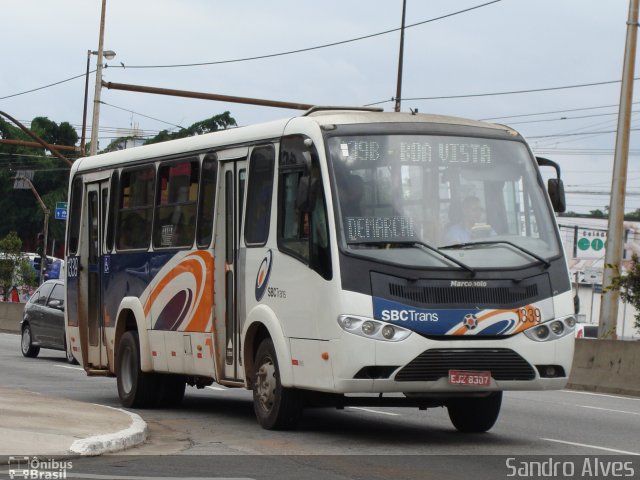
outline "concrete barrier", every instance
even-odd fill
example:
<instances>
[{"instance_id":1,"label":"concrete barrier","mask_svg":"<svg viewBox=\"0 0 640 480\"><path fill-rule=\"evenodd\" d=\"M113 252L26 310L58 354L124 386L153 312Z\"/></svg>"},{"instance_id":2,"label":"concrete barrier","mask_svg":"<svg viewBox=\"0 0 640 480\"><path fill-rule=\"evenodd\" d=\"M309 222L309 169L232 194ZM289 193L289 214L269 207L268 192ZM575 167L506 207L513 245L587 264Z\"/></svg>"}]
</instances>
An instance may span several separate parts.
<instances>
[{"instance_id":1,"label":"concrete barrier","mask_svg":"<svg viewBox=\"0 0 640 480\"><path fill-rule=\"evenodd\" d=\"M12 333L20 333L20 322L22 319L24 307L25 303L0 302L0 331Z\"/></svg>"},{"instance_id":2,"label":"concrete barrier","mask_svg":"<svg viewBox=\"0 0 640 480\"><path fill-rule=\"evenodd\" d=\"M576 341L573 367L569 379L568 388L600 392L640 396L640 341L593 340L577 339Z\"/></svg>"}]
</instances>

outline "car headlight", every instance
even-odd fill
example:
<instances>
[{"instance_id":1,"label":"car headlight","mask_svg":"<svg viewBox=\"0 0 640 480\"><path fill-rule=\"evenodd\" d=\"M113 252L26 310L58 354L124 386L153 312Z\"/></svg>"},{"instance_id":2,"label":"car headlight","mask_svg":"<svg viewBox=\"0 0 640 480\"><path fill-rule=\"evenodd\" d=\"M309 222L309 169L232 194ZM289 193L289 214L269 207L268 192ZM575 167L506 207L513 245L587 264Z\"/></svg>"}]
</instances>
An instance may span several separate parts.
<instances>
[{"instance_id":1,"label":"car headlight","mask_svg":"<svg viewBox=\"0 0 640 480\"><path fill-rule=\"evenodd\" d=\"M340 315L337 320L341 328L345 331L352 334L364 337L378 340L395 342L403 340L411 334L411 330L395 325L393 325L366 317L350 315Z\"/></svg>"},{"instance_id":2,"label":"car headlight","mask_svg":"<svg viewBox=\"0 0 640 480\"><path fill-rule=\"evenodd\" d=\"M536 341L541 341L541 342L553 340L566 336L574 331L576 323L575 317L570 316L563 319L558 319L546 322L530 328L524 331L524 334L529 338Z\"/></svg>"}]
</instances>

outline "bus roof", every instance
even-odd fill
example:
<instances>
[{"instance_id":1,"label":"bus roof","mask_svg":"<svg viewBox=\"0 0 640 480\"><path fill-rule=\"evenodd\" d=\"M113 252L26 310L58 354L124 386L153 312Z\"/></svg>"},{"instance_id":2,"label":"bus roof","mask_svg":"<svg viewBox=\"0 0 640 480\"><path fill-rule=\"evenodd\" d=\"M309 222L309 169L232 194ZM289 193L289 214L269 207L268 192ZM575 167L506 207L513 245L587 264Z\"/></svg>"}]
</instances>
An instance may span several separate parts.
<instances>
[{"instance_id":1,"label":"bus roof","mask_svg":"<svg viewBox=\"0 0 640 480\"><path fill-rule=\"evenodd\" d=\"M72 177L77 170L97 170L111 168L115 165L138 162L146 159L169 156L191 151L204 151L221 147L230 147L281 137L287 124L293 120L300 122L313 122L319 126L336 124L340 125L370 123L415 123L453 125L507 131L514 135L518 134L504 125L488 123L464 118L438 115L398 112L388 112L362 107L315 107L301 116L248 126L233 128L207 134L102 154L91 157L83 157L74 162L71 172Z\"/></svg>"}]
</instances>

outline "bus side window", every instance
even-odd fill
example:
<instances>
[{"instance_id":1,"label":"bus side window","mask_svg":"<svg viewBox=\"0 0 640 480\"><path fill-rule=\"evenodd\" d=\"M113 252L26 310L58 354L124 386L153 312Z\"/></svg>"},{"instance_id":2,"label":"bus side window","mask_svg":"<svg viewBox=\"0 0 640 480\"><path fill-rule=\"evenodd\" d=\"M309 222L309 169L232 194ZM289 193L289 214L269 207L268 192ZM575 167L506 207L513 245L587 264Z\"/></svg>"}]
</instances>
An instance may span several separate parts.
<instances>
[{"instance_id":1,"label":"bus side window","mask_svg":"<svg viewBox=\"0 0 640 480\"><path fill-rule=\"evenodd\" d=\"M155 248L170 247L189 247L193 245L195 234L195 222L197 195L197 189L199 177L199 166L197 160L192 159L188 161L162 163L158 171L158 188L156 200L156 208L155 223L153 231L153 244Z\"/></svg>"},{"instance_id":2,"label":"bus side window","mask_svg":"<svg viewBox=\"0 0 640 480\"><path fill-rule=\"evenodd\" d=\"M117 250L148 248L150 238L153 213L153 205L155 178L155 169L152 165L148 167L122 171L119 195L119 206L117 230Z\"/></svg>"},{"instance_id":3,"label":"bus side window","mask_svg":"<svg viewBox=\"0 0 640 480\"><path fill-rule=\"evenodd\" d=\"M245 241L248 246L262 246L266 244L269 233L274 166L275 160L275 152L273 146L256 147L252 152L250 160L245 223Z\"/></svg>"},{"instance_id":4,"label":"bus side window","mask_svg":"<svg viewBox=\"0 0 640 480\"><path fill-rule=\"evenodd\" d=\"M217 156L213 153L205 155L202 164L202 168L200 184L197 230L197 247L204 248L208 247L211 242L213 230L217 172L218 163Z\"/></svg>"},{"instance_id":5,"label":"bus side window","mask_svg":"<svg viewBox=\"0 0 640 480\"><path fill-rule=\"evenodd\" d=\"M82 186L83 188L82 178L78 176L73 180L71 190L71 201L68 225L68 236L69 240L67 246L69 255L75 255L78 251L80 229L80 225L82 202Z\"/></svg>"},{"instance_id":6,"label":"bus side window","mask_svg":"<svg viewBox=\"0 0 640 480\"><path fill-rule=\"evenodd\" d=\"M284 137L281 142L279 169L278 243L279 248L304 262L326 279L332 279L327 213L318 155L314 145L305 146L305 137L299 136ZM299 196L302 191L309 195L302 203Z\"/></svg>"}]
</instances>

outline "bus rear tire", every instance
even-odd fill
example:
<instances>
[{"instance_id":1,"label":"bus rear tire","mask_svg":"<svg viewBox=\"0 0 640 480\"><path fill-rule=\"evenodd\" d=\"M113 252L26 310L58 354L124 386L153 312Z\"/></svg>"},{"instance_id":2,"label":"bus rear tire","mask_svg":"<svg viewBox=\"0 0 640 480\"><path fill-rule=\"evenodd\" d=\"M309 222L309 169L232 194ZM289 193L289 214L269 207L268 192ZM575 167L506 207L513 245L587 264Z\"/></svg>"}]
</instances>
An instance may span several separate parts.
<instances>
[{"instance_id":1,"label":"bus rear tire","mask_svg":"<svg viewBox=\"0 0 640 480\"><path fill-rule=\"evenodd\" d=\"M453 424L458 431L468 433L482 433L491 429L497 420L500 411L502 398L502 391L494 392L485 397L475 397L457 398L450 400L447 406L450 419Z\"/></svg>"},{"instance_id":2,"label":"bus rear tire","mask_svg":"<svg viewBox=\"0 0 640 480\"><path fill-rule=\"evenodd\" d=\"M116 360L116 371L118 392L122 405L127 408L147 408L152 406L156 403L159 392L159 382L156 374L152 373L142 372L141 368L139 344L139 337L137 331L128 331L123 334L119 344Z\"/></svg>"},{"instance_id":3,"label":"bus rear tire","mask_svg":"<svg viewBox=\"0 0 640 480\"><path fill-rule=\"evenodd\" d=\"M258 422L265 430L285 430L295 428L302 413L302 399L299 391L282 387L276 354L272 339L268 338L263 340L258 348L254 364L253 379L253 397L254 409Z\"/></svg>"}]
</instances>

